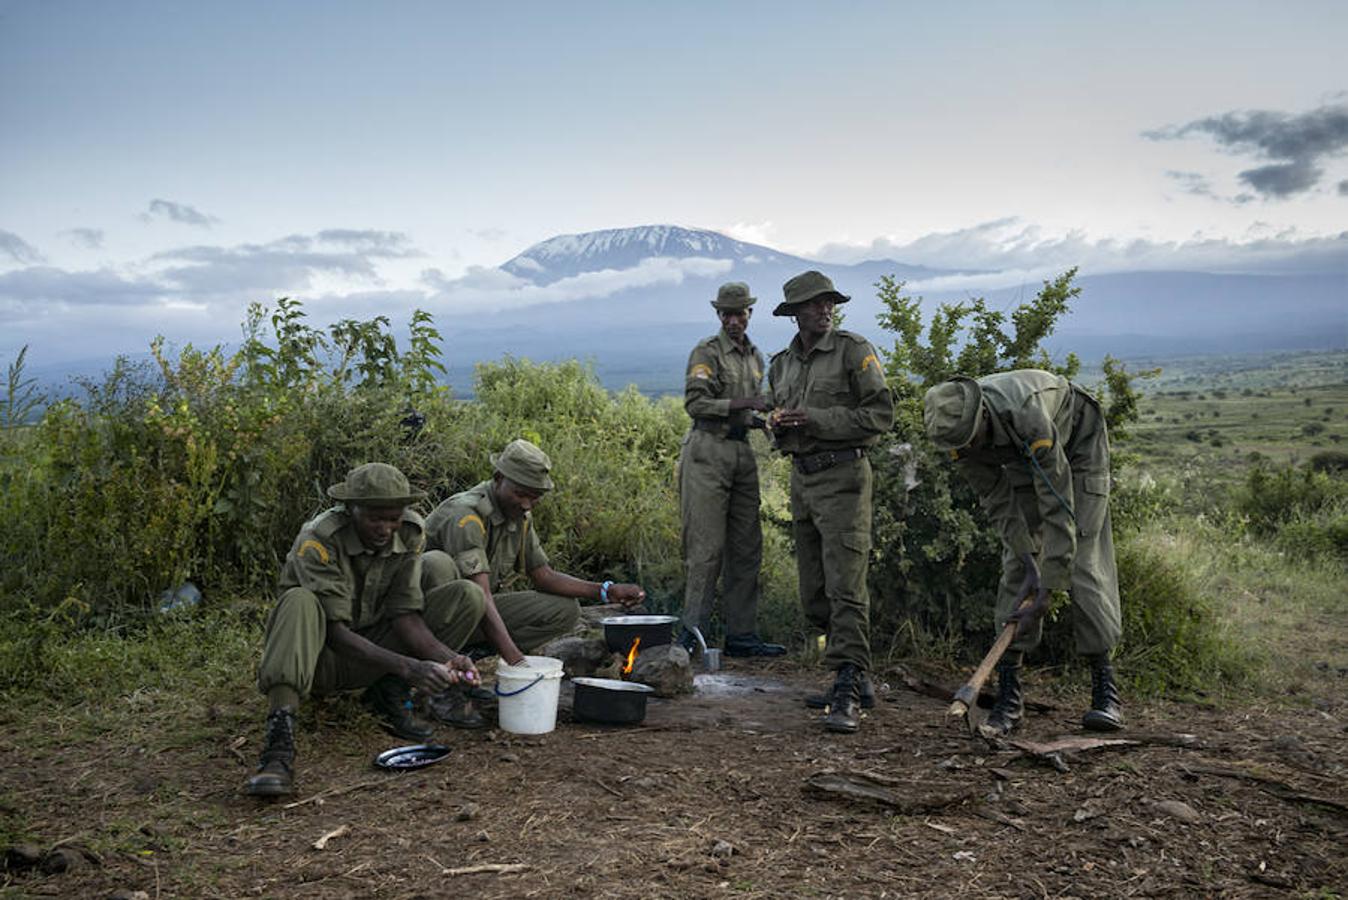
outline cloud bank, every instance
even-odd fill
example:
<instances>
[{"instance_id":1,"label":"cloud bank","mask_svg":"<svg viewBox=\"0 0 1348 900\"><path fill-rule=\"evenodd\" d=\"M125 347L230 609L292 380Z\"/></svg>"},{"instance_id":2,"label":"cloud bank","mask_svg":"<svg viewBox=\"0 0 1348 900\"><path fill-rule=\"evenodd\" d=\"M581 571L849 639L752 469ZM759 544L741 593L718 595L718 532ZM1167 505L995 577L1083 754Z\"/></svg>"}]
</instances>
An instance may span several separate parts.
<instances>
[{"instance_id":1,"label":"cloud bank","mask_svg":"<svg viewBox=\"0 0 1348 900\"><path fill-rule=\"evenodd\" d=\"M1339 101L1296 115L1269 110L1236 111L1145 132L1143 137L1156 141L1180 140L1195 135L1206 135L1225 151L1233 154L1269 160L1268 164L1244 170L1237 177L1264 198L1283 199L1308 192L1320 183L1324 174L1323 162L1344 152L1348 145L1348 103ZM1196 189L1193 193L1211 193Z\"/></svg>"},{"instance_id":2,"label":"cloud bank","mask_svg":"<svg viewBox=\"0 0 1348 900\"><path fill-rule=\"evenodd\" d=\"M39 251L16 234L0 228L0 258L7 258L14 262L24 265L28 265L43 262L45 258Z\"/></svg>"}]
</instances>

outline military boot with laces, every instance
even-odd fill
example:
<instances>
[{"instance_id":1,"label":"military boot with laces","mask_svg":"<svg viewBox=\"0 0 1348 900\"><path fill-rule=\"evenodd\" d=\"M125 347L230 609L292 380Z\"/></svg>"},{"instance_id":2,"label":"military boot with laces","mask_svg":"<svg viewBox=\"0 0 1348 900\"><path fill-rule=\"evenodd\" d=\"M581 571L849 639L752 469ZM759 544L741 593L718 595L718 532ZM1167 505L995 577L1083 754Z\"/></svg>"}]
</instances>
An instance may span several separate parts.
<instances>
[{"instance_id":1,"label":"military boot with laces","mask_svg":"<svg viewBox=\"0 0 1348 900\"><path fill-rule=\"evenodd\" d=\"M1091 657L1092 673L1092 700L1091 707L1083 717L1082 724L1087 730L1109 732L1121 730L1125 725L1121 707L1121 701L1115 681L1113 668L1106 655Z\"/></svg>"},{"instance_id":2,"label":"military boot with laces","mask_svg":"<svg viewBox=\"0 0 1348 900\"><path fill-rule=\"evenodd\" d=\"M454 685L429 699L428 708L433 718L455 727L467 729L478 729L486 726L486 721L478 709L468 688L462 685Z\"/></svg>"},{"instance_id":3,"label":"military boot with laces","mask_svg":"<svg viewBox=\"0 0 1348 900\"><path fill-rule=\"evenodd\" d=\"M874 708L876 701L874 685L868 673L862 672L859 677L859 689L860 705L862 709L870 709ZM831 689L817 693L806 695L804 699L805 706L812 709L825 709L830 703Z\"/></svg>"},{"instance_id":4,"label":"military boot with laces","mask_svg":"<svg viewBox=\"0 0 1348 900\"><path fill-rule=\"evenodd\" d=\"M392 675L385 675L369 687L363 695L363 701L378 717L382 726L393 735L413 741L425 741L432 736L434 728L414 717L409 685L404 680Z\"/></svg>"},{"instance_id":5,"label":"military boot with laces","mask_svg":"<svg viewBox=\"0 0 1348 900\"><path fill-rule=\"evenodd\" d=\"M979 727L979 733L986 737L998 738L1006 736L1019 725L1023 715L1023 696L1019 675L1020 667L1019 663L1009 663L1004 661L997 666L998 680L998 692L992 708L986 719Z\"/></svg>"},{"instance_id":6,"label":"military boot with laces","mask_svg":"<svg viewBox=\"0 0 1348 900\"><path fill-rule=\"evenodd\" d=\"M281 796L290 794L293 788L294 740L294 714L287 708L278 708L271 711L267 719L265 744L261 753L257 772L248 779L245 789L248 794L256 796Z\"/></svg>"},{"instance_id":7,"label":"military boot with laces","mask_svg":"<svg viewBox=\"0 0 1348 900\"><path fill-rule=\"evenodd\" d=\"M858 667L852 664L846 664L838 669L830 694L830 702L823 720L824 728L830 732L845 733L854 733L859 729L860 717L860 683L862 672Z\"/></svg>"}]
</instances>

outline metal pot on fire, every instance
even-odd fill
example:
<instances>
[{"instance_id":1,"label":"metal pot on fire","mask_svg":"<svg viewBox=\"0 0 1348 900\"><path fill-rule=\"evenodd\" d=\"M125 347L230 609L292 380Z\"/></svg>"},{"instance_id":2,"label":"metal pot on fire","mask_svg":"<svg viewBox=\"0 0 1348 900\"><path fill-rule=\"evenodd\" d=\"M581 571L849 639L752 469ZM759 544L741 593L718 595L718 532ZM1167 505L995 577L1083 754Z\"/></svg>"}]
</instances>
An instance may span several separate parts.
<instances>
[{"instance_id":1,"label":"metal pot on fire","mask_svg":"<svg viewBox=\"0 0 1348 900\"><path fill-rule=\"evenodd\" d=\"M632 647L634 639L640 638L640 649L670 644L673 640L673 626L678 621L677 617L664 615L625 615L602 618L600 622L604 629L604 637L606 645L611 652L627 654Z\"/></svg>"}]
</instances>

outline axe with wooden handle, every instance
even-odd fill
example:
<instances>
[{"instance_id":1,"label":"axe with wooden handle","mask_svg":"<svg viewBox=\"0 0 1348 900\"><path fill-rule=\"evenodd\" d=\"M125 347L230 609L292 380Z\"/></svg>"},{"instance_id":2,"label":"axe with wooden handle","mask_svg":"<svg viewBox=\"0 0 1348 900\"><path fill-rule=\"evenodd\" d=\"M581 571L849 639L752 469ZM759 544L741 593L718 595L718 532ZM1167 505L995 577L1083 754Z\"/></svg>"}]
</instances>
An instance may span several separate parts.
<instances>
[{"instance_id":1,"label":"axe with wooden handle","mask_svg":"<svg viewBox=\"0 0 1348 900\"><path fill-rule=\"evenodd\" d=\"M947 712L949 717L967 716L969 710L976 702L980 690L1016 635L1018 623L1009 621L1004 627L996 640L967 682L954 693L954 698ZM1033 602L1028 596L1017 609L1024 609Z\"/></svg>"}]
</instances>

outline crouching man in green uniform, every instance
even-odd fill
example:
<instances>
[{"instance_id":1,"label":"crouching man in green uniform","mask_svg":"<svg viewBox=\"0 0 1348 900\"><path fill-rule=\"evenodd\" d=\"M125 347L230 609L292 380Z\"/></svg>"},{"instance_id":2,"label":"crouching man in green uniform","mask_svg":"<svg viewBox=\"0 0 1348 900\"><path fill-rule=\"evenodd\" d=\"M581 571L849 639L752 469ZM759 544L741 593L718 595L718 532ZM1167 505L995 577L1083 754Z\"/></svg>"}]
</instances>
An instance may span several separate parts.
<instances>
[{"instance_id":1,"label":"crouching man in green uniform","mask_svg":"<svg viewBox=\"0 0 1348 900\"><path fill-rule=\"evenodd\" d=\"M485 602L478 586L466 581L448 582L424 596L420 584L424 539L422 517L407 507L426 495L411 489L405 476L395 466L370 462L351 471L344 482L330 487L327 494L340 503L304 525L288 554L280 578L281 595L268 623L257 683L271 705L259 768L246 784L247 793L262 796L289 794L293 783L295 714L302 697L367 687L364 698L388 730L409 740L425 740L432 730L412 716L409 686L433 697L462 682L475 683L478 674L471 660L450 648L462 646L481 618Z\"/></svg>"},{"instance_id":2,"label":"crouching man in green uniform","mask_svg":"<svg viewBox=\"0 0 1348 900\"><path fill-rule=\"evenodd\" d=\"M480 623L469 638L469 644L493 646L504 662L513 665L523 662L525 650L533 650L573 629L580 615L578 597L633 606L645 600L645 591L637 585L585 581L552 569L532 523L531 511L555 485L550 476L551 461L539 447L519 438L490 458L495 470L492 478L443 501L427 518L428 550L423 560L422 587L429 590L458 578L470 579L482 592L485 607ZM476 712L469 708L463 715L469 720Z\"/></svg>"},{"instance_id":3,"label":"crouching man in green uniform","mask_svg":"<svg viewBox=\"0 0 1348 900\"><path fill-rule=\"evenodd\" d=\"M1018 622L1018 634L998 667L999 687L995 705L982 728L990 735L1006 735L1021 721L1023 709L1019 672L1022 655L1039 644L1050 592L1071 590L1076 649L1091 661L1092 701L1082 726L1102 732L1123 728L1123 714L1109 655L1121 636L1121 614L1109 508L1109 447L1104 415L1096 399L1065 378L1038 369L991 374L976 380L961 376L929 389L924 398L924 425L935 447L948 451L979 496L983 508L1002 534L1003 570L995 611L998 631L1009 621Z\"/></svg>"},{"instance_id":4,"label":"crouching man in green uniform","mask_svg":"<svg viewBox=\"0 0 1348 900\"><path fill-rule=\"evenodd\" d=\"M692 653L695 642L689 627L707 630L718 580L724 581L722 599L726 633L725 652L730 656L749 657L783 656L784 646L763 641L756 632L762 546L759 479L754 451L749 441L749 430L764 423L754 412L769 409L761 388L765 366L763 356L746 335L754 301L747 284L735 281L722 285L713 304L722 325L719 333L698 343L689 356L684 405L692 421L680 454L678 482L686 582L683 615L683 645Z\"/></svg>"},{"instance_id":5,"label":"crouching man in green uniform","mask_svg":"<svg viewBox=\"0 0 1348 900\"><path fill-rule=\"evenodd\" d=\"M833 328L834 306L848 301L821 272L807 271L784 284L784 299L773 315L795 317L798 332L787 348L772 356L769 372L770 395L775 410L769 419L778 449L793 457L790 491L801 601L808 624L827 636L824 663L836 672L830 693L806 704L828 706L823 727L834 732L854 732L859 728L860 706L875 704L868 676L871 663L867 577L872 527L872 471L866 453L893 424L893 400L875 350L863 336Z\"/></svg>"}]
</instances>

